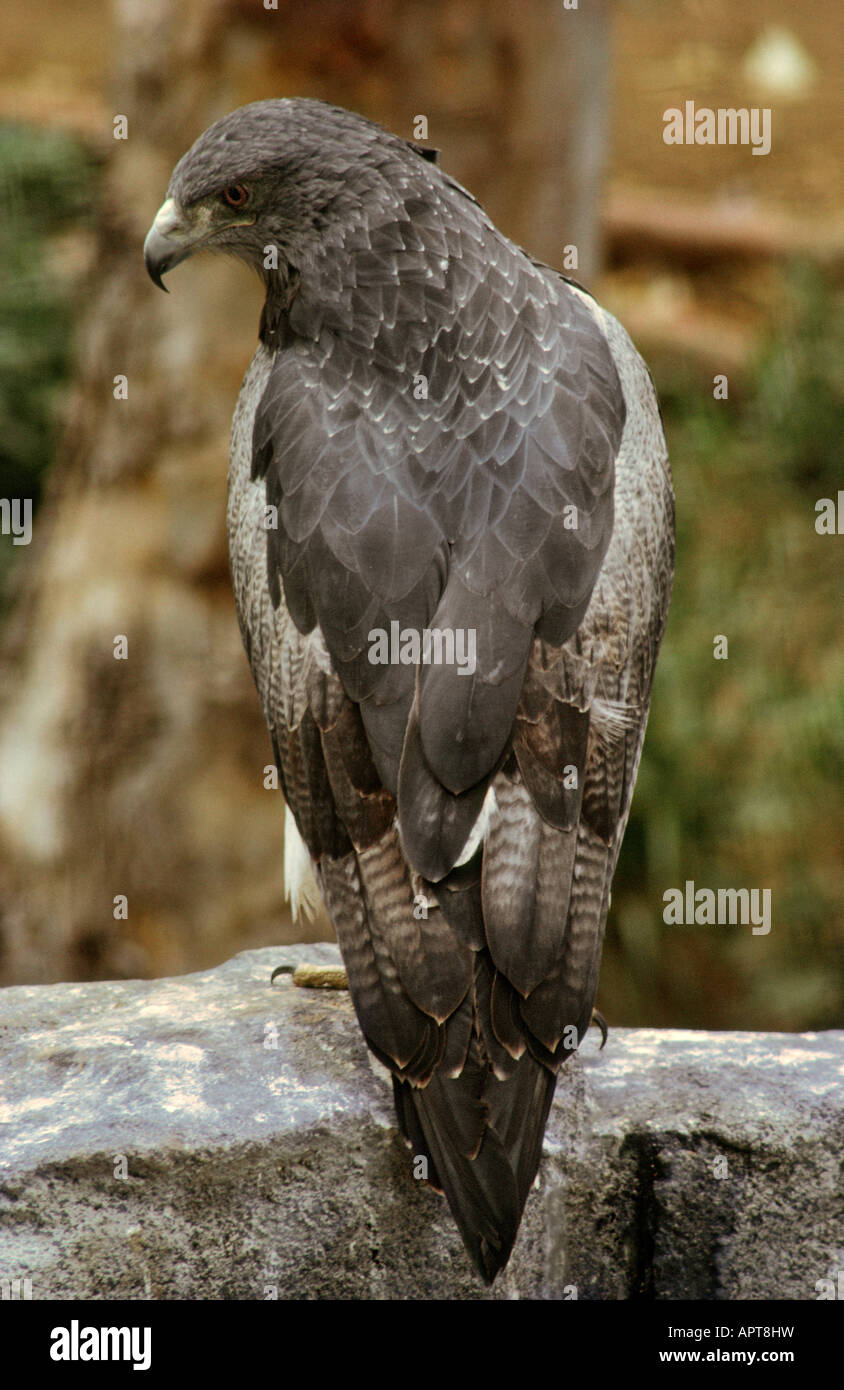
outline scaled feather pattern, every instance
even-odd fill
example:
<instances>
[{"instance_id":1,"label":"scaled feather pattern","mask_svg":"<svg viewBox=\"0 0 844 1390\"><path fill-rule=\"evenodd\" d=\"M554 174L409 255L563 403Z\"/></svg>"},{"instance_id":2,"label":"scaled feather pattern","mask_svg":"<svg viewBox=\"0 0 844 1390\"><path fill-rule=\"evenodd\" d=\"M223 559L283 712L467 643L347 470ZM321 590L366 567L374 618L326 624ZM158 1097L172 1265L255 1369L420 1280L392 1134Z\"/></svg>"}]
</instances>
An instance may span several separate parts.
<instances>
[{"instance_id":1,"label":"scaled feather pattern","mask_svg":"<svg viewBox=\"0 0 844 1390\"><path fill-rule=\"evenodd\" d=\"M316 101L282 100L242 107L207 130L180 161L144 252L154 280L201 246L227 250L255 266L267 286L258 348L244 380L232 428L228 515L231 566L240 626L269 729L287 807L336 931L360 1025L371 1050L392 1073L398 1125L448 1201L473 1265L488 1283L506 1265L536 1172L559 1067L570 1057L590 1024L612 877L630 807L673 573L673 492L658 406L648 372L622 327L579 286L531 258L498 231L475 200L422 150L349 112ZM373 633L472 632L475 663L372 660Z\"/></svg>"}]
</instances>

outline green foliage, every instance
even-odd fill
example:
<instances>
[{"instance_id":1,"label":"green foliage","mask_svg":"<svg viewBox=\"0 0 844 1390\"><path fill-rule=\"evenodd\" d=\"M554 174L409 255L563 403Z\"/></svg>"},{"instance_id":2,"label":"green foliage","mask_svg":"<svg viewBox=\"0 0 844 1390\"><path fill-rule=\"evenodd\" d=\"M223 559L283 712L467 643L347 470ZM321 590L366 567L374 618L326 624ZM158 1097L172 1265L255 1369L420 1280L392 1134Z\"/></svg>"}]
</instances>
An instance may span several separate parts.
<instances>
[{"instance_id":1,"label":"green foliage","mask_svg":"<svg viewBox=\"0 0 844 1390\"><path fill-rule=\"evenodd\" d=\"M844 316L833 301L831 289L822 272L812 262L800 261L793 265L775 335L761 358L756 398L750 413L751 425L764 431L770 442L770 460L783 479L801 489L806 485L819 488L821 495L833 495L840 484L840 450L844 389Z\"/></svg>"},{"instance_id":2,"label":"green foliage","mask_svg":"<svg viewBox=\"0 0 844 1390\"><path fill-rule=\"evenodd\" d=\"M56 131L43 131L20 125L0 124L0 175L3 215L0 219L0 497L40 497L42 478L55 449L54 423L57 394L70 370L72 309L66 284L48 268L51 237L91 218L96 182L94 164L77 140ZM18 550L5 536L0 542L0 586Z\"/></svg>"},{"instance_id":3,"label":"green foliage","mask_svg":"<svg viewBox=\"0 0 844 1390\"><path fill-rule=\"evenodd\" d=\"M659 382L677 494L677 568L673 602L655 685L645 753L614 890L601 990L605 1008L616 1021L683 1026L795 1029L840 1026L842 993L840 844L844 662L840 640L840 539L815 532L815 502L822 496L835 498L840 482L842 332L831 288L815 267L793 266L782 297L782 313L742 392L730 385L730 399L716 402L710 383L678 372ZM749 926L668 926L662 921L663 893L690 880L699 887L771 888L771 934L753 936ZM728 660L714 660L714 637L728 637Z\"/></svg>"}]
</instances>

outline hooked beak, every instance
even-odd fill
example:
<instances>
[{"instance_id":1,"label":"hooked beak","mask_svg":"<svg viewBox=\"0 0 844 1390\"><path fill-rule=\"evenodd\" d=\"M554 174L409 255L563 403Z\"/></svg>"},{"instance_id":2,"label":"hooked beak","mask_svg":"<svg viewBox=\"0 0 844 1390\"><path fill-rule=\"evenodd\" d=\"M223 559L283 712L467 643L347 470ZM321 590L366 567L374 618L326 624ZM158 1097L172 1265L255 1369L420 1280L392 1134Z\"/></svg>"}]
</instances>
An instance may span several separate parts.
<instances>
[{"instance_id":1,"label":"hooked beak","mask_svg":"<svg viewBox=\"0 0 844 1390\"><path fill-rule=\"evenodd\" d=\"M145 264L149 275L155 285L166 292L162 278L164 274L189 256L203 236L185 225L182 214L172 198L168 198L158 211L146 238L143 251Z\"/></svg>"}]
</instances>

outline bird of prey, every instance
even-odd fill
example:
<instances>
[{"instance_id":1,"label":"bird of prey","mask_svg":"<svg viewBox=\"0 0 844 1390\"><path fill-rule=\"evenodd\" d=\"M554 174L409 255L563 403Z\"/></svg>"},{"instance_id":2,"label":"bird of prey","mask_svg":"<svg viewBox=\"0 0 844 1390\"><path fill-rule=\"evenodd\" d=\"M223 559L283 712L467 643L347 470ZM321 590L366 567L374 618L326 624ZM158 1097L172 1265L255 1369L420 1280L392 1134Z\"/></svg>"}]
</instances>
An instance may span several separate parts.
<instances>
[{"instance_id":1,"label":"bird of prey","mask_svg":"<svg viewBox=\"0 0 844 1390\"><path fill-rule=\"evenodd\" d=\"M290 820L287 859L312 871L338 938L360 1027L372 1052L391 1071L398 1124L432 1184L445 1193L470 1258L488 1284L507 1262L538 1166L556 1076L590 1026L611 883L633 792L673 573L673 492L658 406L647 369L621 326L578 285L533 259L496 229L476 200L423 149L346 110L311 99L251 103L210 126L179 161L144 247L153 281L201 247L231 252L259 272L266 289L258 346L237 402L231 435L228 523L231 568L241 631L269 729Z\"/></svg>"}]
</instances>

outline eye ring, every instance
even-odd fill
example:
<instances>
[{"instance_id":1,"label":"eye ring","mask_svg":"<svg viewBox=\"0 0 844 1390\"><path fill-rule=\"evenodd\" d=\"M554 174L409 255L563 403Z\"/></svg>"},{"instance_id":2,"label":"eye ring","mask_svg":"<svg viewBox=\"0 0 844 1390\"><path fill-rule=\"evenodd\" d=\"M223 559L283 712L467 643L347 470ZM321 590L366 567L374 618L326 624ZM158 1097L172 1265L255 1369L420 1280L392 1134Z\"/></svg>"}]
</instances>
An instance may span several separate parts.
<instances>
[{"instance_id":1,"label":"eye ring","mask_svg":"<svg viewBox=\"0 0 844 1390\"><path fill-rule=\"evenodd\" d=\"M225 188L222 192L221 197L226 204L231 207L237 209L243 208L249 200L249 190L242 184L236 184Z\"/></svg>"}]
</instances>

